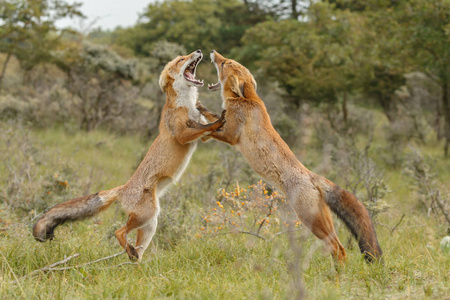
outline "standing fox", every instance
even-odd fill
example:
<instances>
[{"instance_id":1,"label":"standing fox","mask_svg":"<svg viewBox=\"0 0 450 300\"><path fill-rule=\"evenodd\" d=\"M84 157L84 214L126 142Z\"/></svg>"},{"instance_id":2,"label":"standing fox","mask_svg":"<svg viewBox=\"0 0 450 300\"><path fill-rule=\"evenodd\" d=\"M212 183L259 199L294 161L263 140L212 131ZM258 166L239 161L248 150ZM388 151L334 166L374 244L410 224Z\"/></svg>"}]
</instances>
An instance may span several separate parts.
<instances>
[{"instance_id":1,"label":"standing fox","mask_svg":"<svg viewBox=\"0 0 450 300\"><path fill-rule=\"evenodd\" d=\"M310 171L301 164L273 127L263 101L258 96L256 92L256 83L251 73L244 67L235 61L224 57L213 50L210 55L212 61L217 69L219 82L208 87L211 90L221 90L223 101L223 107L226 111L225 117L227 121L220 131L213 132L209 136L237 147L242 153L255 171L272 183L284 193L301 221L320 239L324 242L338 261L346 260L346 253L335 232L331 216L330 209L338 215L343 221L358 241L360 249L367 261L372 261L380 258L382 254L371 219L367 210L361 202L351 193L342 189L332 182ZM205 108L198 104L199 111L211 122L218 119Z\"/></svg>"},{"instance_id":2,"label":"standing fox","mask_svg":"<svg viewBox=\"0 0 450 300\"><path fill-rule=\"evenodd\" d=\"M215 119L213 123L203 125L204 118L196 108L198 92L196 87L203 86L203 82L195 78L196 67L203 57L201 51L197 50L189 55L177 57L166 65L160 76L159 84L163 92L167 94L165 105L163 109L159 129L159 134L151 146L143 161L126 184L112 189L83 197L73 199L55 206L43 215L33 227L33 234L37 241L43 241L54 238L54 229L59 225L67 221L73 221L92 216L109 207L116 200L120 200L129 217L126 225L116 231L115 234L120 244L126 251L130 259L140 261L156 230L159 211L159 199L170 184L180 178L196 148L198 139L222 127L224 123L223 116ZM127 234L137 228L137 236L135 248L127 242Z\"/></svg>"}]
</instances>

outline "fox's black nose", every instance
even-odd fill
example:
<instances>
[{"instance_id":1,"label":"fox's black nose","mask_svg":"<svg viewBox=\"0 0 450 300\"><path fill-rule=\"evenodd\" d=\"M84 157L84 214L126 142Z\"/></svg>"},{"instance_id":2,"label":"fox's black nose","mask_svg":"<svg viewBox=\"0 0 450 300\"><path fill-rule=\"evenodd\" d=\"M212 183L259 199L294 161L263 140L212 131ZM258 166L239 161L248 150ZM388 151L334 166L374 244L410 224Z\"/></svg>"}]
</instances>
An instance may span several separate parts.
<instances>
[{"instance_id":1,"label":"fox's black nose","mask_svg":"<svg viewBox=\"0 0 450 300\"><path fill-rule=\"evenodd\" d=\"M201 53L201 50L199 49L194 52L198 53Z\"/></svg>"},{"instance_id":2,"label":"fox's black nose","mask_svg":"<svg viewBox=\"0 0 450 300\"><path fill-rule=\"evenodd\" d=\"M211 50L211 53L215 52L215 50Z\"/></svg>"}]
</instances>

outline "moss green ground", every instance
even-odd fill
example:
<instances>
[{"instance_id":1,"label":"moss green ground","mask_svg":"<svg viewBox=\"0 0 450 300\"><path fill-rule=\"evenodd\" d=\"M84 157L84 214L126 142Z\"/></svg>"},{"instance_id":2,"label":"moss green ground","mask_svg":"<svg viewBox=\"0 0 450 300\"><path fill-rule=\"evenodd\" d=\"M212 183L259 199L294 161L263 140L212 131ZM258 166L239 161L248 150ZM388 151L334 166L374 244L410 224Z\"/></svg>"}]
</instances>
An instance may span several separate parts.
<instances>
[{"instance_id":1,"label":"moss green ground","mask_svg":"<svg viewBox=\"0 0 450 300\"><path fill-rule=\"evenodd\" d=\"M123 255L84 267L61 271L40 272L33 276L19 279L35 270L42 268L76 253L81 255L60 267L79 265L122 251L111 234L116 222L125 222L125 216L112 207L97 218L62 226L57 231L57 239L49 243L37 243L31 235L32 212L29 217L16 217L16 213L3 204L0 216L2 228L0 234L0 299L26 298L85 299L114 298L129 299L157 299L166 298L189 299L291 299L295 293L293 274L299 270L290 268L294 259L287 235L281 235L268 243L249 235L226 234L199 238L195 236L201 226L200 211L207 201L199 201L198 197L211 197L221 185L216 183L207 185L205 177L201 177L211 166L220 165L222 148L212 143L200 145L182 181L176 189L189 204L180 205L193 216L189 222L173 222L173 227L166 224L157 231L155 240L146 252L143 262L138 265L125 264L129 259ZM348 261L345 266L336 268L331 258L322 251L321 244L303 229L297 237L298 246L293 250L301 251L301 275L306 294L312 299L382 298L445 299L450 296L450 254L443 254L438 243L447 233L447 225L426 214L419 206L414 192L400 170L385 167L386 179L393 192L386 198L392 208L380 216L378 223L394 226L404 213L406 217L393 233L388 227L376 225L379 240L384 252L383 264L368 265L361 258L356 248L348 249ZM78 178L91 177L91 191L111 188L127 180L150 142L143 142L137 136L119 137L103 132L68 134L58 129L32 130L31 135L39 151L45 151L71 163ZM442 158L442 144L431 143L420 148L424 153L435 157L433 169L442 184L450 181L450 159ZM345 245L349 235L345 228L338 223L338 234ZM321 158L304 150L305 160L314 162ZM211 192L199 196L191 191L194 184L198 190L206 188ZM37 168L43 174L49 173L49 166L44 163ZM168 209L160 214L176 213L187 218L182 212ZM173 193L167 196L174 204ZM180 230L177 225L190 227Z\"/></svg>"}]
</instances>

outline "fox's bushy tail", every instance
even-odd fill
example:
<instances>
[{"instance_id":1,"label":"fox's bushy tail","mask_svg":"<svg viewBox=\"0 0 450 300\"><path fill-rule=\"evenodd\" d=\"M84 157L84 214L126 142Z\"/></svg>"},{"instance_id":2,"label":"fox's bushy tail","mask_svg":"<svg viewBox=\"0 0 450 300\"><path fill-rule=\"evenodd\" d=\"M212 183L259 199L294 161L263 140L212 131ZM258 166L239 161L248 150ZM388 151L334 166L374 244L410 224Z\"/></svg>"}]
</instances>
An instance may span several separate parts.
<instances>
[{"instance_id":1,"label":"fox's bushy tail","mask_svg":"<svg viewBox=\"0 0 450 300\"><path fill-rule=\"evenodd\" d=\"M110 206L118 197L117 188L109 191L104 191L86 196L77 198L58 204L45 213L44 214L33 227L33 235L37 241L43 242L54 237L54 231L57 226L66 222L78 220L93 216Z\"/></svg>"},{"instance_id":2,"label":"fox's bushy tail","mask_svg":"<svg viewBox=\"0 0 450 300\"><path fill-rule=\"evenodd\" d=\"M374 227L368 211L362 203L351 193L337 186L334 186L332 191L328 191L325 201L331 209L346 225L358 242L360 250L366 260L370 262L380 259L382 255L382 251L379 245Z\"/></svg>"}]
</instances>

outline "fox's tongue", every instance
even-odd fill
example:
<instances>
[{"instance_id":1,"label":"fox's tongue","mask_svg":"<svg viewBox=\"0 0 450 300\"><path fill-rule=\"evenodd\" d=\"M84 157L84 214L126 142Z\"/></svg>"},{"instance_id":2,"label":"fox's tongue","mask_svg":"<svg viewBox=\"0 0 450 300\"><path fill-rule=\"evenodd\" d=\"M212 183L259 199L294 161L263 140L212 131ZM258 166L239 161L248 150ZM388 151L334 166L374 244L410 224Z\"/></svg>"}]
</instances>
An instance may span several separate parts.
<instances>
[{"instance_id":1,"label":"fox's tongue","mask_svg":"<svg viewBox=\"0 0 450 300\"><path fill-rule=\"evenodd\" d=\"M185 72L185 77L191 80L195 80L195 78L192 73L188 72Z\"/></svg>"},{"instance_id":2,"label":"fox's tongue","mask_svg":"<svg viewBox=\"0 0 450 300\"><path fill-rule=\"evenodd\" d=\"M203 80L200 80L202 81L196 79L194 75L190 71L186 71L184 74L184 78L188 81L193 83L198 86L203 86Z\"/></svg>"}]
</instances>

